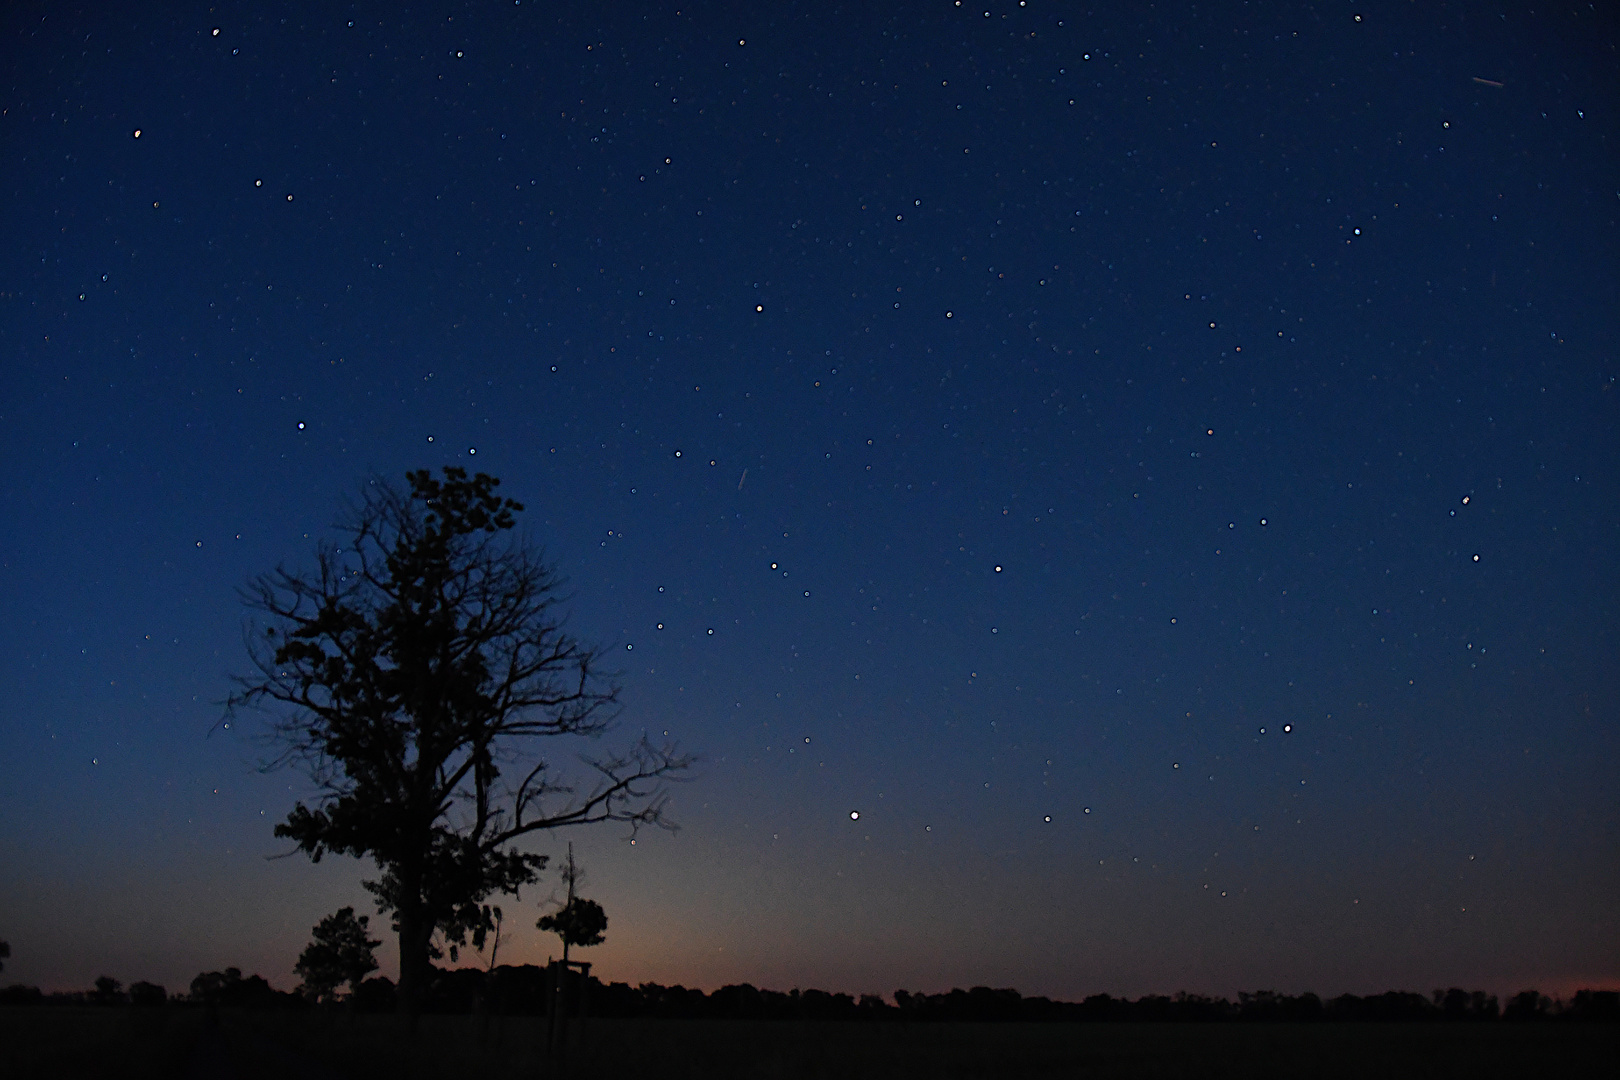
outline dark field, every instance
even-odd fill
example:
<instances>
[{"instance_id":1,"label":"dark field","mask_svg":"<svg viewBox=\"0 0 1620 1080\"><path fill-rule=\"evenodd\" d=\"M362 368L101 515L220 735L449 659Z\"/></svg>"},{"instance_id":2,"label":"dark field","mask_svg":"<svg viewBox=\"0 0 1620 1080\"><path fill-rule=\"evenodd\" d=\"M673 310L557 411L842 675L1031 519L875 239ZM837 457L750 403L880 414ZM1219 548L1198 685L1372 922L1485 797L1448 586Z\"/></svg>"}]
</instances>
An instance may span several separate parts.
<instances>
[{"instance_id":1,"label":"dark field","mask_svg":"<svg viewBox=\"0 0 1620 1080\"><path fill-rule=\"evenodd\" d=\"M1077 1077L1089 1078L1450 1078L1613 1075L1620 1029L1608 1024L1244 1024L985 1024L819 1023L680 1020L597 1020L589 1023L564 1075L572 1077L708 1078ZM547 1076L539 1049L543 1024L529 1017L484 1023L464 1016L428 1016L416 1038L406 1038L392 1017L227 1013L213 1030L201 1009L170 1007L158 1009L33 1008L0 1010L0 1076L89 1078L206 1077L224 1080L298 1077L498 1080Z\"/></svg>"}]
</instances>

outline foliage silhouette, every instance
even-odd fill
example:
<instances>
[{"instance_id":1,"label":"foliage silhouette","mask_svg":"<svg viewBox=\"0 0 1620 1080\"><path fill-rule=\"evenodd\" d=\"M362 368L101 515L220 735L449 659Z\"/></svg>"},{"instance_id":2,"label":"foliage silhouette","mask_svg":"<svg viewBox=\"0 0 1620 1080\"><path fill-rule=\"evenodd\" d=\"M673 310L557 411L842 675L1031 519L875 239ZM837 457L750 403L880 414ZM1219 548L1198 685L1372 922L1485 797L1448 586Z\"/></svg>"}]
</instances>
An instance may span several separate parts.
<instances>
[{"instance_id":1,"label":"foliage silhouette","mask_svg":"<svg viewBox=\"0 0 1620 1080\"><path fill-rule=\"evenodd\" d=\"M1578 1021L1611 1024L1620 1022L1620 991L1608 990L1583 989L1577 991L1562 1014L1565 1018Z\"/></svg>"},{"instance_id":2,"label":"foliage silhouette","mask_svg":"<svg viewBox=\"0 0 1620 1080\"><path fill-rule=\"evenodd\" d=\"M499 905L490 905L485 907L485 915L490 927L490 931L487 938L490 944L490 954L486 964L486 971L492 971L497 964L499 946L503 939L502 931L504 916L502 909Z\"/></svg>"},{"instance_id":3,"label":"foliage silhouette","mask_svg":"<svg viewBox=\"0 0 1620 1080\"><path fill-rule=\"evenodd\" d=\"M192 981L189 988L191 1001L201 1003L216 1003L230 989L242 982L241 970L232 966L221 971L199 973Z\"/></svg>"},{"instance_id":4,"label":"foliage silhouette","mask_svg":"<svg viewBox=\"0 0 1620 1080\"><path fill-rule=\"evenodd\" d=\"M308 1000L299 995L275 990L263 977L256 974L244 978L239 968L229 967L222 971L202 972L191 981L189 998L192 1003L208 1005L212 1008L237 1008L254 1010L308 1007Z\"/></svg>"},{"instance_id":5,"label":"foliage silhouette","mask_svg":"<svg viewBox=\"0 0 1620 1080\"><path fill-rule=\"evenodd\" d=\"M22 984L13 984L0 991L0 1006L37 1006L44 1003L45 997L42 991L36 986L30 986Z\"/></svg>"},{"instance_id":6,"label":"foliage silhouette","mask_svg":"<svg viewBox=\"0 0 1620 1080\"><path fill-rule=\"evenodd\" d=\"M1433 993L1433 999L1443 1018L1451 1021L1489 1019L1495 1020L1499 1014L1499 1006L1496 998L1481 991L1470 992L1454 987L1447 990L1436 989Z\"/></svg>"},{"instance_id":7,"label":"foliage silhouette","mask_svg":"<svg viewBox=\"0 0 1620 1080\"><path fill-rule=\"evenodd\" d=\"M576 897L568 900L564 907L552 914L541 917L537 922L538 929L557 934L564 944L564 961L568 960L569 946L589 946L602 943L608 919L601 905L595 901Z\"/></svg>"},{"instance_id":8,"label":"foliage silhouette","mask_svg":"<svg viewBox=\"0 0 1620 1080\"><path fill-rule=\"evenodd\" d=\"M366 977L379 966L372 952L382 941L367 937L369 916L355 917L353 906L347 906L326 917L312 929L313 939L300 955L294 970L304 980L299 990L316 1001L325 1003L334 1000L338 989L347 984L352 995Z\"/></svg>"},{"instance_id":9,"label":"foliage silhouette","mask_svg":"<svg viewBox=\"0 0 1620 1080\"><path fill-rule=\"evenodd\" d=\"M644 737L626 753L585 760L597 777L584 791L555 778L547 761L524 756L534 739L547 736L599 736L611 726L618 690L601 670L602 652L568 635L558 612L560 577L526 541L511 536L521 504L495 495L498 479L447 466L440 481L427 470L409 472L407 491L374 479L337 529L344 543L319 546L314 572L296 573L283 568L254 579L242 593L245 604L269 623L246 634L255 673L238 679L226 716L248 707L280 709L267 735L280 754L266 766L298 766L322 790L313 807L300 802L275 830L316 861L329 852L373 859L382 874L365 885L392 919L399 943L401 1007L414 1018L435 955L471 944L481 949L494 920L484 899L532 883L547 860L513 843L540 830L609 821L666 826L664 780L680 775L692 762L669 745L655 746ZM525 770L514 788L502 772L521 761Z\"/></svg>"},{"instance_id":10,"label":"foliage silhouette","mask_svg":"<svg viewBox=\"0 0 1620 1080\"><path fill-rule=\"evenodd\" d=\"M4 960L10 958L11 954L11 949L8 941L0 940L0 971L4 971Z\"/></svg>"},{"instance_id":11,"label":"foliage silhouette","mask_svg":"<svg viewBox=\"0 0 1620 1080\"><path fill-rule=\"evenodd\" d=\"M1502 1019L1515 1022L1544 1020L1550 1016L1553 1004L1552 1000L1535 989L1526 989L1513 996L1502 1009Z\"/></svg>"},{"instance_id":12,"label":"foliage silhouette","mask_svg":"<svg viewBox=\"0 0 1620 1080\"><path fill-rule=\"evenodd\" d=\"M121 981L108 976L104 975L96 979L92 999L98 1005L114 1005L121 1004L126 1000Z\"/></svg>"}]
</instances>

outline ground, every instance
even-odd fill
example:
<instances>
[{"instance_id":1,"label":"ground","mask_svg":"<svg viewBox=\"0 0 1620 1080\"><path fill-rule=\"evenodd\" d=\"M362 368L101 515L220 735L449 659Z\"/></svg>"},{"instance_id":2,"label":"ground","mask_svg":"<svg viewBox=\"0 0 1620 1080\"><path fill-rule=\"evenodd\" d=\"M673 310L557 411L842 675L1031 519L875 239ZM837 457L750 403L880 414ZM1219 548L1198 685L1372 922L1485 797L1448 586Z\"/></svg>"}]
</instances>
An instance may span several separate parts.
<instances>
[{"instance_id":1,"label":"ground","mask_svg":"<svg viewBox=\"0 0 1620 1080\"><path fill-rule=\"evenodd\" d=\"M648 1020L592 1021L576 1040L565 1069L547 1069L540 1020L426 1016L412 1038L393 1017L311 1013L222 1015L213 1025L203 1010L172 1006L153 1010L70 1008L0 1009L0 1075L120 1080L187 1077L197 1080L461 1080L529 1080L549 1074L592 1080L614 1077L792 1080L890 1078L1084 1077L1088 1080L1208 1080L1298 1077L1352 1080L1383 1078L1595 1077L1608 1075L1620 1047L1620 1027L1582 1024L895 1024Z\"/></svg>"}]
</instances>

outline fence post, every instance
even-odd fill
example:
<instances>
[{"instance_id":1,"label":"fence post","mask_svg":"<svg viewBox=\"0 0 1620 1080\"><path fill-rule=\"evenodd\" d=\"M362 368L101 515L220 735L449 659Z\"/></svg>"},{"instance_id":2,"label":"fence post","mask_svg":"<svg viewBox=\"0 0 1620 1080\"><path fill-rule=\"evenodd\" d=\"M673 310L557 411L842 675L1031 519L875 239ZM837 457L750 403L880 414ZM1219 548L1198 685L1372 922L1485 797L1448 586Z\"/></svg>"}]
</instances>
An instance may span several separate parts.
<instances>
[{"instance_id":1,"label":"fence post","mask_svg":"<svg viewBox=\"0 0 1620 1080\"><path fill-rule=\"evenodd\" d=\"M566 969L559 961L552 961L548 965L545 983L547 1000L546 1004L547 1026L546 1034L548 1062L553 1073L560 1071L563 1063L564 1026L567 1019L566 1003L564 998Z\"/></svg>"}]
</instances>

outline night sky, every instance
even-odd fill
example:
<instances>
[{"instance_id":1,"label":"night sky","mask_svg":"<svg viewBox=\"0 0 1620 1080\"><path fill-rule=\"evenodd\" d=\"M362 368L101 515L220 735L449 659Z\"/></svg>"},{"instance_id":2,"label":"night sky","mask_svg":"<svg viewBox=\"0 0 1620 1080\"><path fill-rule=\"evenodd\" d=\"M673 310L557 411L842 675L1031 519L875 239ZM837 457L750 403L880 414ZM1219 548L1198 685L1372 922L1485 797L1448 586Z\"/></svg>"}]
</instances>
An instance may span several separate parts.
<instances>
[{"instance_id":1,"label":"night sky","mask_svg":"<svg viewBox=\"0 0 1620 1080\"><path fill-rule=\"evenodd\" d=\"M1071 999L1094 993L1572 988L1620 982L1620 580L1618 25L1599 5L1013 3L586 5L494 0L452 4L7 4L0 114L0 685L0 934L14 949L0 980L79 990L101 973L183 989L197 972L234 964L288 990L312 924L346 902L370 912L369 863L289 857L271 829L310 788L296 772L260 773L252 725L219 726L232 675L249 671L238 587L281 562L298 568L369 477L452 464L500 476L533 540L569 579L571 630L611 650L624 686L617 742L667 732L703 763L673 794L677 834L604 827L539 838L535 851L574 849L612 924L589 958L604 979L872 992L989 984ZM508 909L501 962L544 962L559 946L532 926L561 885L553 872ZM587 747L547 745L560 764Z\"/></svg>"}]
</instances>

